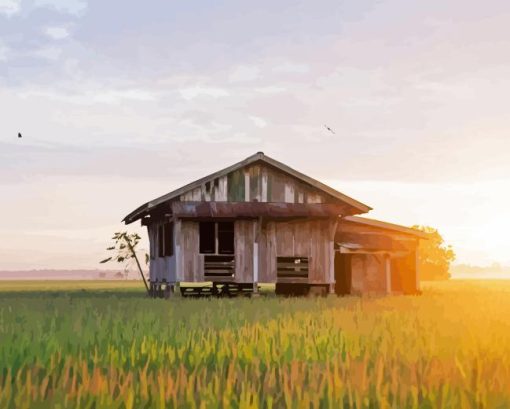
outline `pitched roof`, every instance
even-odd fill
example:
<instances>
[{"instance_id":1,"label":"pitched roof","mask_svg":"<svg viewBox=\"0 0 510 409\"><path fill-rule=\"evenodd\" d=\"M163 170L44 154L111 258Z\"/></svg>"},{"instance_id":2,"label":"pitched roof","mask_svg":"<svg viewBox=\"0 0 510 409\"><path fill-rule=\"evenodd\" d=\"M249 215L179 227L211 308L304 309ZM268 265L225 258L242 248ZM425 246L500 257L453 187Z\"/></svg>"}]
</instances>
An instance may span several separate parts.
<instances>
[{"instance_id":1,"label":"pitched roof","mask_svg":"<svg viewBox=\"0 0 510 409\"><path fill-rule=\"evenodd\" d=\"M267 156L262 152L258 152L242 161L190 183L182 187L146 203L136 209L125 217L123 220L127 225L141 217L154 207L178 197L182 194L197 187L207 182L226 175L232 172L257 162L261 162L278 169L326 193L335 198L344 202L357 209L361 213L369 212L372 208L343 194L328 186L300 172L293 169L286 165Z\"/></svg>"},{"instance_id":2,"label":"pitched roof","mask_svg":"<svg viewBox=\"0 0 510 409\"><path fill-rule=\"evenodd\" d=\"M406 234L418 237L424 239L429 239L427 233L420 231L416 229L407 227L400 225L395 224L368 218L356 216L346 216L341 219L342 221L353 222L351 223L361 224L382 229L387 230L395 231Z\"/></svg>"}]
</instances>

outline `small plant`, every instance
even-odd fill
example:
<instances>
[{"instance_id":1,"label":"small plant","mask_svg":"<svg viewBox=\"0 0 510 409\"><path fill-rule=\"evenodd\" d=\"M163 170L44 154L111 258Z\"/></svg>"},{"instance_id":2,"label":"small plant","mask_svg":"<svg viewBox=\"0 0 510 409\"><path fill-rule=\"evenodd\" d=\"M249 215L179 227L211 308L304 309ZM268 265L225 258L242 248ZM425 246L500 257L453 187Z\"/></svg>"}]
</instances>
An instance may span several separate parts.
<instances>
[{"instance_id":1,"label":"small plant","mask_svg":"<svg viewBox=\"0 0 510 409\"><path fill-rule=\"evenodd\" d=\"M115 251L114 255L100 261L103 264L111 261L115 261L119 263L128 263L133 260L135 261L148 294L149 292L149 287L143 272L135 250L141 238L137 233L120 232L116 232L112 238L114 241L114 245L106 249L109 251ZM145 252L145 261L147 265L150 259L148 254Z\"/></svg>"}]
</instances>

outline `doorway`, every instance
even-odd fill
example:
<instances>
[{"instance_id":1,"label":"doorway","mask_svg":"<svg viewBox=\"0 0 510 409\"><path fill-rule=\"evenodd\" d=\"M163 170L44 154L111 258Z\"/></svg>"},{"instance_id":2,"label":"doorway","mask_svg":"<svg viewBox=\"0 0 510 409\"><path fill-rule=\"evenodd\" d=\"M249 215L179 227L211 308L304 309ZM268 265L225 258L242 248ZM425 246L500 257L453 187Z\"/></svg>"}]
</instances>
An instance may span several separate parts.
<instances>
[{"instance_id":1,"label":"doorway","mask_svg":"<svg viewBox=\"0 0 510 409\"><path fill-rule=\"evenodd\" d=\"M351 289L352 273L351 264L352 254L343 254L336 250L335 255L334 263L335 275L335 293L338 295L346 295L351 293Z\"/></svg>"}]
</instances>

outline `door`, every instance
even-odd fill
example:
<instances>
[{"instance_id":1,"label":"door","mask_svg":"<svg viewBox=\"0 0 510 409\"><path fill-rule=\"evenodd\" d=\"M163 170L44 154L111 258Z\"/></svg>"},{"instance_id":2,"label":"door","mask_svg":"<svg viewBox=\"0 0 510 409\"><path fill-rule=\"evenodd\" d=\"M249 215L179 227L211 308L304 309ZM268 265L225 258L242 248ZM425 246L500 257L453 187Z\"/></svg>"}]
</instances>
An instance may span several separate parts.
<instances>
[{"instance_id":1,"label":"door","mask_svg":"<svg viewBox=\"0 0 510 409\"><path fill-rule=\"evenodd\" d=\"M348 254L343 254L336 250L335 255L334 265L335 271L335 293L338 295L345 295L351 293L351 282L352 278L351 271L351 259L352 255Z\"/></svg>"}]
</instances>

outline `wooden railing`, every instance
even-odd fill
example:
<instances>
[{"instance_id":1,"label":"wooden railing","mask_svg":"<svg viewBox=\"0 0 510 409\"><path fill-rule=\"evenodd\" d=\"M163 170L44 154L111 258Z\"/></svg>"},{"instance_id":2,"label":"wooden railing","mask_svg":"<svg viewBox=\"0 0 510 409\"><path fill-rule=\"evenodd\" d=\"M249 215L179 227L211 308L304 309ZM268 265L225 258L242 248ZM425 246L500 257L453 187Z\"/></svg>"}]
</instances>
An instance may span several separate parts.
<instances>
[{"instance_id":1,"label":"wooden railing","mask_svg":"<svg viewBox=\"0 0 510 409\"><path fill-rule=\"evenodd\" d=\"M231 279L234 277L235 269L235 255L204 255L204 277L212 280L217 279Z\"/></svg>"},{"instance_id":2,"label":"wooden railing","mask_svg":"<svg viewBox=\"0 0 510 409\"><path fill-rule=\"evenodd\" d=\"M302 279L307 279L309 271L309 259L306 257L277 257L277 278Z\"/></svg>"}]
</instances>

